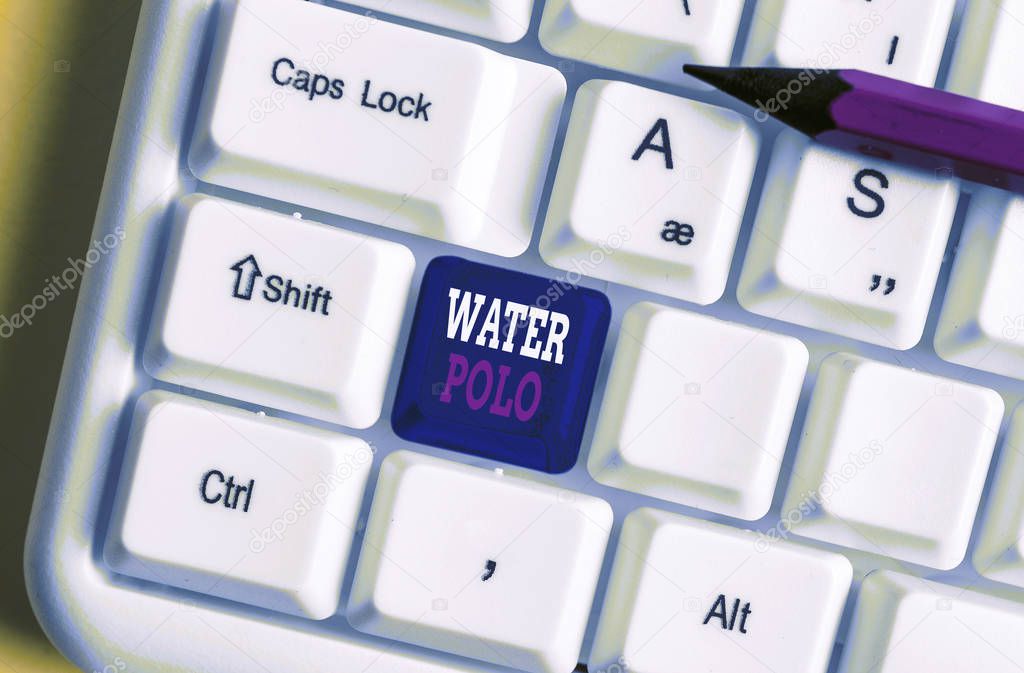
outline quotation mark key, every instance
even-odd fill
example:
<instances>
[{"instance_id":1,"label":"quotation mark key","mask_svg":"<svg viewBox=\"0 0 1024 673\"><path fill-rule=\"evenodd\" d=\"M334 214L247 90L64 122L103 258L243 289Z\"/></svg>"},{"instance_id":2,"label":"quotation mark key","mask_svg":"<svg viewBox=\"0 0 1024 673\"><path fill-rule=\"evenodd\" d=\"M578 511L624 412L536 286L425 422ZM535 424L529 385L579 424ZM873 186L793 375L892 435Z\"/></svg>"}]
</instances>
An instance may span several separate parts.
<instances>
[{"instance_id":1,"label":"quotation mark key","mask_svg":"<svg viewBox=\"0 0 1024 673\"><path fill-rule=\"evenodd\" d=\"M890 277L885 279L885 288L882 295L889 295L896 289L896 280ZM870 292L874 292L880 287L882 280L882 276L876 274L872 276L872 283L869 289Z\"/></svg>"}]
</instances>

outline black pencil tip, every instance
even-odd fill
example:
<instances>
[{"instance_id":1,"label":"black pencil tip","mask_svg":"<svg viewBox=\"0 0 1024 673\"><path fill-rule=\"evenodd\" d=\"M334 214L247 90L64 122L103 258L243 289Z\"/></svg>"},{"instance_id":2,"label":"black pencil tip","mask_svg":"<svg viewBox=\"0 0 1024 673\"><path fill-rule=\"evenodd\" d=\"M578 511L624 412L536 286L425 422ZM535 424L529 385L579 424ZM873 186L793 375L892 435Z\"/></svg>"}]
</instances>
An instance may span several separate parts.
<instances>
[{"instance_id":1,"label":"black pencil tip","mask_svg":"<svg viewBox=\"0 0 1024 673\"><path fill-rule=\"evenodd\" d=\"M730 74L736 69L725 67L719 67L690 64L685 64L683 67L684 72L700 80L717 88L721 88L721 85L731 80Z\"/></svg>"},{"instance_id":2,"label":"black pencil tip","mask_svg":"<svg viewBox=\"0 0 1024 673\"><path fill-rule=\"evenodd\" d=\"M851 87L833 71L819 71L783 68L729 68L687 64L683 68L684 72L757 109L760 118L771 116L809 135L814 135L835 127L829 111L832 101Z\"/></svg>"}]
</instances>

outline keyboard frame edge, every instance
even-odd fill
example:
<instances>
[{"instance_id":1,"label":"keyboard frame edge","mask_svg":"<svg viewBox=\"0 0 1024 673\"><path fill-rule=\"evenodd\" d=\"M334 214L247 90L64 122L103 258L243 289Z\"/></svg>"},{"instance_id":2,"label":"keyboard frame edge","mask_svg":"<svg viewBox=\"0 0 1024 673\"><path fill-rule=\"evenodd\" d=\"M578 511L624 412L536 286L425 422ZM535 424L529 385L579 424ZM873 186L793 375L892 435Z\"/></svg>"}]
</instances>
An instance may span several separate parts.
<instances>
[{"instance_id":1,"label":"keyboard frame edge","mask_svg":"<svg viewBox=\"0 0 1024 673\"><path fill-rule=\"evenodd\" d=\"M78 299L38 480L25 545L26 588L38 622L62 654L85 671L158 670L206 670L214 660L221 671L280 671L298 669L312 673L337 671L339 662L349 662L351 671L367 670L374 663L396 673L478 672L482 668L469 662L436 657L386 640L376 644L336 628L342 613L323 623L263 612L214 598L199 605L179 590L114 574L102 561L102 547L128 428L137 398L141 393L143 338L160 269L141 269L162 250L175 201L195 188L184 159L195 102L204 78L203 61L209 51L219 0L143 0L92 236L97 241L123 228L125 239L86 272Z\"/></svg>"},{"instance_id":2,"label":"keyboard frame edge","mask_svg":"<svg viewBox=\"0 0 1024 673\"><path fill-rule=\"evenodd\" d=\"M128 648L117 632L125 619L144 620L148 617L130 591L115 585L93 564L101 503L99 493L84 479L109 474L119 427L136 378L134 359L137 346L126 323L139 318L139 297L120 304L118 300L138 279L134 266L142 257L131 250L153 245L157 230L182 186L176 160L146 154L147 130L163 130L173 144L165 149L177 154L188 103L182 96L164 120L159 119L165 107L153 104L154 90L171 76L191 80L199 66L200 42L189 33L203 28L197 17L205 15L214 0L143 1L92 235L98 240L124 226L125 239L85 274L77 303L35 494L25 547L25 580L33 610L50 639L75 665L101 668L116 657L128 658ZM169 175L173 178L156 199L144 195ZM86 635L77 623L83 613L89 615L95 632ZM190 55L184 72L175 73L174 55ZM117 331L121 331L126 342L117 345Z\"/></svg>"}]
</instances>

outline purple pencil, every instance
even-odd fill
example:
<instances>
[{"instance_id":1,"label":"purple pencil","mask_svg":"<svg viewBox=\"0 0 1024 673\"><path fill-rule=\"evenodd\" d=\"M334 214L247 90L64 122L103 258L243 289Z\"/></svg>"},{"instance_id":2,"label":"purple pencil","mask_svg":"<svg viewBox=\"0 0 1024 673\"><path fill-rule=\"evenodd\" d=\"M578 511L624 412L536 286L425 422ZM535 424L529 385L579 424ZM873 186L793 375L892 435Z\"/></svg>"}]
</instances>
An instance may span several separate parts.
<instances>
[{"instance_id":1,"label":"purple pencil","mask_svg":"<svg viewBox=\"0 0 1024 673\"><path fill-rule=\"evenodd\" d=\"M857 70L826 70L775 68L726 68L686 65L685 72L756 108L755 116L762 122L771 116L831 147L861 152L879 158L922 167L998 187L1024 191L1024 112L990 104L974 99Z\"/></svg>"}]
</instances>

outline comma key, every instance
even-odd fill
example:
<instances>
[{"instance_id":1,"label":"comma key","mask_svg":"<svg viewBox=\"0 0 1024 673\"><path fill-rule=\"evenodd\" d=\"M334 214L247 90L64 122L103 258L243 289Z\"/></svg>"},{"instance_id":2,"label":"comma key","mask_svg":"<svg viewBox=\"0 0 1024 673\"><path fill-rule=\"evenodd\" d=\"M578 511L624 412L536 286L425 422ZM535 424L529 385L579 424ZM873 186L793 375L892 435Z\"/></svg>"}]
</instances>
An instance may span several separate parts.
<instances>
[{"instance_id":1,"label":"comma key","mask_svg":"<svg viewBox=\"0 0 1024 673\"><path fill-rule=\"evenodd\" d=\"M360 631L531 673L569 673L577 664L613 518L607 502L581 493L570 493L545 483L438 459L407 450L389 454L381 466L348 605L349 622Z\"/></svg>"}]
</instances>

